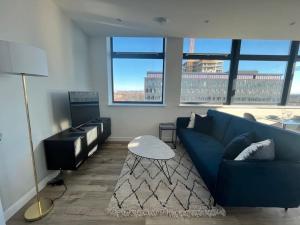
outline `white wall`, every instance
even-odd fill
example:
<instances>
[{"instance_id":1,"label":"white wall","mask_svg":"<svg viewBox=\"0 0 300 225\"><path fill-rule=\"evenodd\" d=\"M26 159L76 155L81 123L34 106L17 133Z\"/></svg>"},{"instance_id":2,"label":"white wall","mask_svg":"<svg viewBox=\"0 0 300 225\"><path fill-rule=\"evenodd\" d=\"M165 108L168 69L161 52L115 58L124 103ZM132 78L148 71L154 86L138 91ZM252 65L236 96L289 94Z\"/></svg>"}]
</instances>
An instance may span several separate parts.
<instances>
[{"instance_id":1,"label":"white wall","mask_svg":"<svg viewBox=\"0 0 300 225\"><path fill-rule=\"evenodd\" d=\"M268 115L276 115L281 117L284 110L291 111L296 115L300 115L300 109L292 109L294 108L285 109L278 107L276 108L268 106L263 107L235 106L213 106L189 107L180 106L181 74L182 38L176 38L168 37L166 43L166 59L165 63L166 73L165 72L166 80L165 87L166 107L134 106L108 106L108 100L107 79L110 68L107 68L107 58L106 37L92 37L89 42L90 64L91 73L93 77L93 88L100 92L101 107L100 105L101 116L107 116L112 118L112 131L111 140L129 140L136 136L145 134L158 135L158 124L161 122L174 122L178 116L189 116L191 111L205 114L208 108L213 108L222 111L240 116L245 112L253 113L261 122L272 124L264 118Z\"/></svg>"},{"instance_id":2,"label":"white wall","mask_svg":"<svg viewBox=\"0 0 300 225\"><path fill-rule=\"evenodd\" d=\"M42 140L61 130L70 127L67 90L90 90L91 82L88 66L88 38L68 17L67 18L52 0L0 0L0 40L10 40L30 44L42 48L48 53L49 78L28 77L28 84L30 104L30 113L32 125L35 153L37 160L39 181L43 179L50 173L46 168ZM3 135L3 139L0 143L0 194L4 210L9 214L16 208L16 203L32 190L34 184L25 112L21 81L21 77L0 74L0 131Z\"/></svg>"}]
</instances>

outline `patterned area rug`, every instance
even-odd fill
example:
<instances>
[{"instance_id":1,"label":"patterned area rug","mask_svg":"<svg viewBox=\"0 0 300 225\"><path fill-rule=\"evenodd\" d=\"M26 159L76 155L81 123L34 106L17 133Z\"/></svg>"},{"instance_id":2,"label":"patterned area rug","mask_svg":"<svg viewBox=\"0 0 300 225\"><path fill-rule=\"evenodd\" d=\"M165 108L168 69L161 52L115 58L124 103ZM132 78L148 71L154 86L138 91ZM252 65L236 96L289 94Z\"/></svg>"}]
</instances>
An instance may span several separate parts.
<instances>
[{"instance_id":1,"label":"patterned area rug","mask_svg":"<svg viewBox=\"0 0 300 225\"><path fill-rule=\"evenodd\" d=\"M130 169L132 166L135 158L133 154L129 152L125 162L107 210L108 214L116 216L151 216L166 215L172 217L193 217L225 215L226 213L224 209L218 205L214 208L213 203L213 198L202 180L188 155L182 147L179 145L175 151L176 155L173 159L167 161L172 182L170 185L168 180L153 161L148 159L142 159L140 163L135 169L132 175L130 175Z\"/></svg>"}]
</instances>

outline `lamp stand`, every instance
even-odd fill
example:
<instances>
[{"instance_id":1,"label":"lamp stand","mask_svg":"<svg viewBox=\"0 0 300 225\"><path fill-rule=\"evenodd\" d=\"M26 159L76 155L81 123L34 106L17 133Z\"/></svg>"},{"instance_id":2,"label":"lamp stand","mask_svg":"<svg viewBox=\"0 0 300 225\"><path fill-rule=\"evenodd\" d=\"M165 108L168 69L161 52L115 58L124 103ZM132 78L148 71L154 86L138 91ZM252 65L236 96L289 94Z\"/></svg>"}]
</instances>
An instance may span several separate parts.
<instances>
[{"instance_id":1,"label":"lamp stand","mask_svg":"<svg viewBox=\"0 0 300 225\"><path fill-rule=\"evenodd\" d=\"M25 104L27 119L28 131L30 142L31 153L32 163L33 168L35 185L36 195L36 200L25 212L24 217L26 221L35 221L40 219L47 215L50 212L54 205L52 200L43 198L40 197L38 186L38 182L34 152L31 126L30 119L28 102L28 98L26 82L26 74L21 74L22 76L23 91Z\"/></svg>"}]
</instances>

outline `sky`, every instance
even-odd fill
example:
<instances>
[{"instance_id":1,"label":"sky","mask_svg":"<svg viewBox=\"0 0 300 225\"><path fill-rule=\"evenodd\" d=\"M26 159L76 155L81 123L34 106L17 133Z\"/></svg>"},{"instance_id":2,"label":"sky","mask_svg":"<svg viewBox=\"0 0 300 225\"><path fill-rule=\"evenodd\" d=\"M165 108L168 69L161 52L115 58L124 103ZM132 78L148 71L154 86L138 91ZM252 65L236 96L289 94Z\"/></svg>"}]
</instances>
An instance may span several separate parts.
<instances>
[{"instance_id":1,"label":"sky","mask_svg":"<svg viewBox=\"0 0 300 225\"><path fill-rule=\"evenodd\" d=\"M163 61L158 59L114 59L113 62L114 90L144 90L144 77L146 77L147 71L163 71ZM113 43L113 51L118 52L163 52L163 38L127 38L123 37L121 38L115 37ZM263 41L255 40L243 40L241 46L241 54L287 55L289 50L290 41L282 40ZM229 54L231 49L231 39L196 39L194 53L222 53ZM271 73L284 74L286 69L286 62L245 61L239 61L239 70L256 70L262 73ZM300 94L300 63L297 63L291 93L296 93ZM188 53L190 41L189 38L185 38L183 42L183 52ZM229 61L224 61L224 72L228 72L229 68Z\"/></svg>"}]
</instances>

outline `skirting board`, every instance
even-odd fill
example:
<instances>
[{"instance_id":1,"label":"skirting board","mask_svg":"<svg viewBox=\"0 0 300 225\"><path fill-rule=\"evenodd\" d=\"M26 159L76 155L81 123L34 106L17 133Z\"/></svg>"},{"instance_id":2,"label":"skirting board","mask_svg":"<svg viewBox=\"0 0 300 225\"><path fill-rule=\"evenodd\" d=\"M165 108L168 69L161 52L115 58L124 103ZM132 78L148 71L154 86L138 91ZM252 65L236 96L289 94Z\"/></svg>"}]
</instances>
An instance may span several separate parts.
<instances>
[{"instance_id":1,"label":"skirting board","mask_svg":"<svg viewBox=\"0 0 300 225\"><path fill-rule=\"evenodd\" d=\"M29 201L33 198L36 194L35 188L32 188L30 191L25 194L17 201L4 211L4 216L6 221L7 221L16 213ZM41 190L47 185L47 183L59 174L59 171L55 171L53 172L52 172L39 182L38 186L40 191Z\"/></svg>"}]
</instances>

